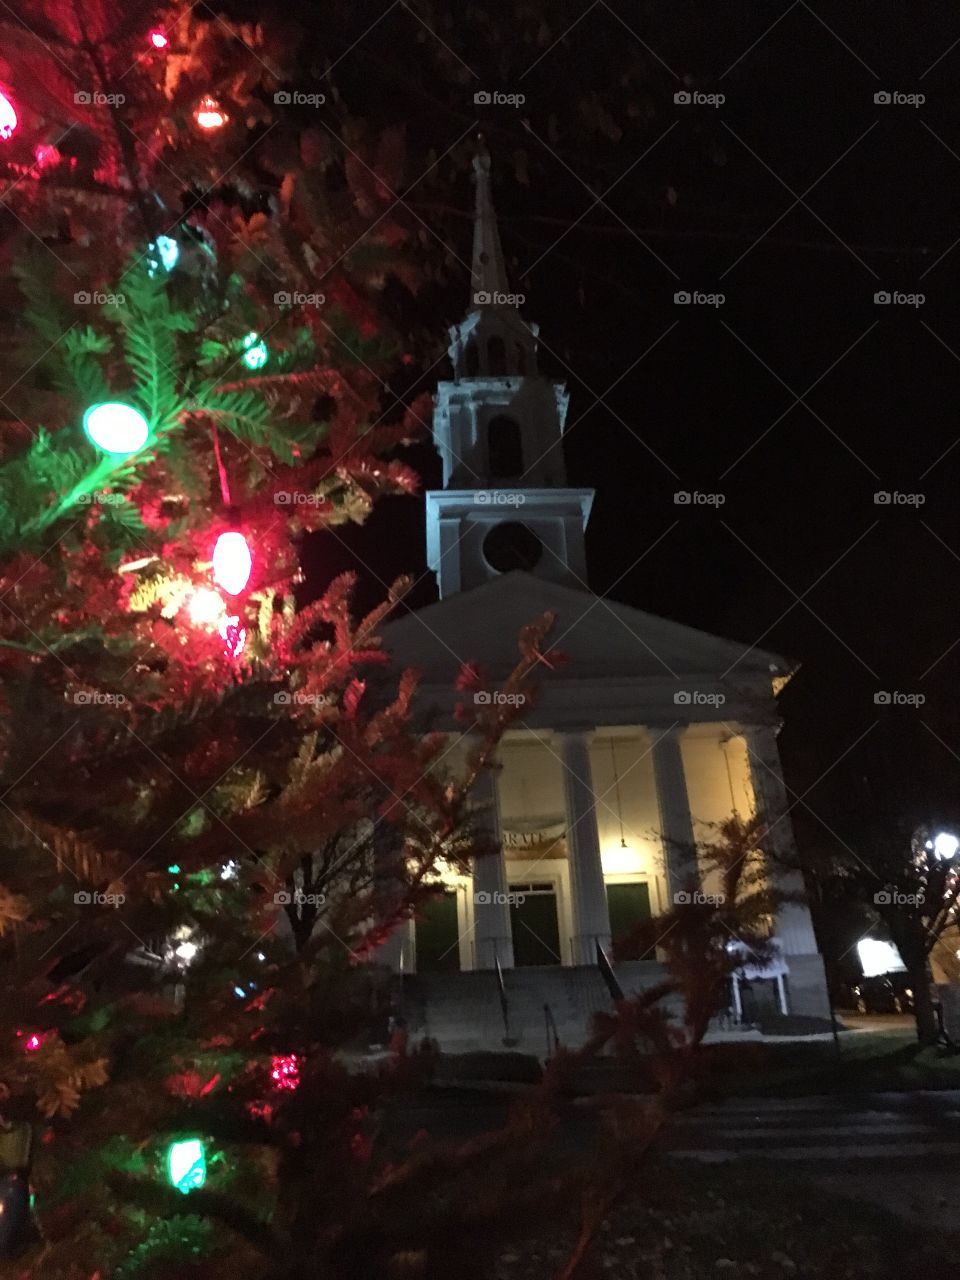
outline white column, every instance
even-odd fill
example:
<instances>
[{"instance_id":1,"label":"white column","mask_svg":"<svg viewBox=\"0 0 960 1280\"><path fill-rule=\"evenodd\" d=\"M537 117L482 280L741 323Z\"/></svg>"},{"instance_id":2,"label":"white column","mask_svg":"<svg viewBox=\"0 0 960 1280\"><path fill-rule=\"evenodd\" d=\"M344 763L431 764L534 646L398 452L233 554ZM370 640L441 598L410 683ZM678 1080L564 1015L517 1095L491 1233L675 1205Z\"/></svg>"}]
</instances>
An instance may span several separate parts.
<instances>
[{"instance_id":1,"label":"white column","mask_svg":"<svg viewBox=\"0 0 960 1280\"><path fill-rule=\"evenodd\" d=\"M748 750L751 778L757 812L763 815L770 831L771 861L770 870L774 887L784 892L805 893L803 877L798 865L798 859L776 739L778 725L745 726L744 733ZM776 934L782 941L785 955L815 955L818 950L809 909L805 902L783 904L778 913Z\"/></svg>"},{"instance_id":2,"label":"white column","mask_svg":"<svg viewBox=\"0 0 960 1280\"><path fill-rule=\"evenodd\" d=\"M596 963L596 942L607 950L611 940L609 914L602 865L595 797L590 764L588 731L559 733L564 789L567 839L573 897L573 963L583 965Z\"/></svg>"},{"instance_id":3,"label":"white column","mask_svg":"<svg viewBox=\"0 0 960 1280\"><path fill-rule=\"evenodd\" d=\"M402 921L395 929L377 951L376 956L377 960L386 966L394 973L411 972L413 968L413 950L410 939L412 924L408 921Z\"/></svg>"},{"instance_id":4,"label":"white column","mask_svg":"<svg viewBox=\"0 0 960 1280\"><path fill-rule=\"evenodd\" d=\"M680 744L683 726L664 727L650 726L649 732L653 740L652 753L661 835L663 846L668 888L668 909L673 907L676 893L699 887L700 879L695 850L695 839Z\"/></svg>"},{"instance_id":5,"label":"white column","mask_svg":"<svg viewBox=\"0 0 960 1280\"><path fill-rule=\"evenodd\" d=\"M502 968L513 967L514 962L505 860L502 845L500 816L495 774L485 769L478 777L472 792L478 806L474 819L475 828L484 832L495 846L495 852L476 856L473 860L474 966L479 969L493 969L498 957Z\"/></svg>"}]
</instances>

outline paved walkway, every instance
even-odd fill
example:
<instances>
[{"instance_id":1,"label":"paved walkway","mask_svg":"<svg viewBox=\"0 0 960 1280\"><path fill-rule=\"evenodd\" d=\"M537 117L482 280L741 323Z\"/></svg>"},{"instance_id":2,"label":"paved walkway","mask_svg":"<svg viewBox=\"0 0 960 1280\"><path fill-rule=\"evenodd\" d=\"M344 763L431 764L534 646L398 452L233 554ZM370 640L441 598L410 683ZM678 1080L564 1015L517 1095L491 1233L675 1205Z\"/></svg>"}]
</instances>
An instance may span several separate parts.
<instances>
[{"instance_id":1,"label":"paved walkway","mask_svg":"<svg viewBox=\"0 0 960 1280\"><path fill-rule=\"evenodd\" d=\"M747 1159L765 1159L829 1192L850 1200L874 1203L917 1225L929 1227L932 1221L952 1226L960 1194L960 1091L943 1092L885 1093L853 1098L819 1097L788 1100L739 1098L717 1106L705 1106L679 1117L667 1132L667 1145L674 1157L714 1164ZM771 1184L777 1185L771 1166Z\"/></svg>"},{"instance_id":2,"label":"paved walkway","mask_svg":"<svg viewBox=\"0 0 960 1280\"><path fill-rule=\"evenodd\" d=\"M831 1096L792 1099L740 1098L680 1114L670 1128L668 1145L673 1156L713 1163L742 1159L766 1159L821 1168L827 1163L892 1167L913 1163L960 1169L960 1091L873 1094L855 1098Z\"/></svg>"}]
</instances>

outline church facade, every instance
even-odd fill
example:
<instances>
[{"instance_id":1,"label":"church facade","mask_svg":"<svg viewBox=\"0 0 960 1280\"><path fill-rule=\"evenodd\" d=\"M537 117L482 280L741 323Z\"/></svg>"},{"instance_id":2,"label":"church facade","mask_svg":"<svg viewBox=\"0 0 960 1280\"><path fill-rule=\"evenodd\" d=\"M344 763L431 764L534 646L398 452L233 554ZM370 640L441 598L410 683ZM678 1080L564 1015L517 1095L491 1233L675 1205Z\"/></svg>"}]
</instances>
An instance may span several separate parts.
<instances>
[{"instance_id":1,"label":"church facade","mask_svg":"<svg viewBox=\"0 0 960 1280\"><path fill-rule=\"evenodd\" d=\"M558 620L549 639L568 659L560 670L545 674L536 705L521 710L499 749L500 771L483 782L477 815L491 826L500 854L476 859L471 875L448 870L434 907L390 942L389 961L406 974L450 976L488 970L545 981L548 970L596 968L598 958L641 917L663 913L690 874L678 851L708 837L713 825L734 814L766 813L780 856L793 854L793 838L777 745L777 696L795 667L779 655L731 642L596 595L588 589L584 539L594 493L568 484L561 444L569 405L565 387L538 372L538 327L522 320L509 287L491 196L489 157L475 157L476 206L472 291L467 317L450 331L451 378L438 386L432 433L443 463L443 487L426 493L427 561L437 577L440 600L385 627L384 642L397 664L417 666L423 674L419 695L453 734L448 766L465 747L454 714L456 677L464 661L479 661L490 675L490 689L472 696L495 699L499 681L516 665L518 631L550 610ZM821 1016L829 1012L824 973L807 905L783 906L775 928L782 955L780 1008ZM803 889L798 873L778 871L784 889Z\"/></svg>"}]
</instances>

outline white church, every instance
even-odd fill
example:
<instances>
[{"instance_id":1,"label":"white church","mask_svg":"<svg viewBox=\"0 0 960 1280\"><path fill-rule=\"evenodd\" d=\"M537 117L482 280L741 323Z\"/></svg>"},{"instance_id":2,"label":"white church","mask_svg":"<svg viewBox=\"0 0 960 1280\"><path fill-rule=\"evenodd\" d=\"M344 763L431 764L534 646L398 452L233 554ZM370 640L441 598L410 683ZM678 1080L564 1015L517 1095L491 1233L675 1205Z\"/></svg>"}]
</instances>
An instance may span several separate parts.
<instances>
[{"instance_id":1,"label":"white church","mask_svg":"<svg viewBox=\"0 0 960 1280\"><path fill-rule=\"evenodd\" d=\"M420 699L455 740L463 731L454 717L456 678L464 661L482 662L494 690L516 663L519 629L551 610L558 620L548 641L568 657L565 667L544 675L536 705L521 713L500 744L498 773L486 780L478 802L501 853L477 858L471 875L450 872L432 906L391 940L384 958L405 978L410 1028L462 1046L494 1042L506 999L513 1038L535 1046L543 1040L544 1018L565 1027L569 1044L592 1009L609 1004L597 960L639 918L664 912L680 881L677 849L708 836L708 824L761 809L773 818L779 854L791 854L793 839L777 744L777 697L796 665L775 654L722 639L596 595L588 588L584 538L595 492L568 486L562 446L569 394L538 370L538 326L523 320L512 301L491 195L489 156L482 152L474 160L476 195L471 306L464 320L450 329L452 378L438 384L432 433L443 464L443 488L426 493L426 554L438 581L439 601L386 626L384 644L397 664L421 669ZM769 985L782 1012L827 1016L826 977L806 905L784 906L774 928L781 955ZM614 968L625 991L656 980L663 971L654 957ZM803 888L797 873L779 873L785 888Z\"/></svg>"}]
</instances>

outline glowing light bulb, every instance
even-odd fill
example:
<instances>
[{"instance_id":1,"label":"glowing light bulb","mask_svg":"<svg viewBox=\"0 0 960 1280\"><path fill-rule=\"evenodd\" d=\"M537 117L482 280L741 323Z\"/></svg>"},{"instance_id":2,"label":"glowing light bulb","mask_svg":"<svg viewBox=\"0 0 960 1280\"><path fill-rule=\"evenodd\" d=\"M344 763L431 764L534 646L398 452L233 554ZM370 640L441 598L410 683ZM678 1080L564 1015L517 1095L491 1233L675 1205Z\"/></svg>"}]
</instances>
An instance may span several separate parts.
<instances>
[{"instance_id":1,"label":"glowing light bulb","mask_svg":"<svg viewBox=\"0 0 960 1280\"><path fill-rule=\"evenodd\" d=\"M0 91L0 138L5 139L9 138L17 127L18 123L18 115L8 96Z\"/></svg>"},{"instance_id":2,"label":"glowing light bulb","mask_svg":"<svg viewBox=\"0 0 960 1280\"><path fill-rule=\"evenodd\" d=\"M278 1089L290 1091L294 1090L300 1085L299 1061L296 1055L274 1055L271 1064L271 1078Z\"/></svg>"},{"instance_id":3,"label":"glowing light bulb","mask_svg":"<svg viewBox=\"0 0 960 1280\"><path fill-rule=\"evenodd\" d=\"M244 353L242 358L245 365L252 370L260 368L266 364L269 355L266 343L262 340L257 332L251 331L243 340Z\"/></svg>"},{"instance_id":4,"label":"glowing light bulb","mask_svg":"<svg viewBox=\"0 0 960 1280\"><path fill-rule=\"evenodd\" d=\"M56 146L52 144L39 144L35 147L34 155L37 166L41 169L54 166L60 162L61 158L61 154Z\"/></svg>"},{"instance_id":5,"label":"glowing light bulb","mask_svg":"<svg viewBox=\"0 0 960 1280\"><path fill-rule=\"evenodd\" d=\"M149 426L143 414L133 406L120 402L105 402L90 406L84 413L82 423L85 432L92 443L106 453L124 455L135 453L146 443L149 436Z\"/></svg>"},{"instance_id":6,"label":"glowing light bulb","mask_svg":"<svg viewBox=\"0 0 960 1280\"><path fill-rule=\"evenodd\" d=\"M244 648L246 637L246 630L240 626L240 616L227 616L220 622L219 633L225 644L225 652L228 657L235 658L239 657Z\"/></svg>"},{"instance_id":7,"label":"glowing light bulb","mask_svg":"<svg viewBox=\"0 0 960 1280\"><path fill-rule=\"evenodd\" d=\"M213 577L218 586L231 595L239 594L246 587L250 577L252 566L252 556L245 537L239 532L231 531L223 533L218 537L213 554Z\"/></svg>"},{"instance_id":8,"label":"glowing light bulb","mask_svg":"<svg viewBox=\"0 0 960 1280\"><path fill-rule=\"evenodd\" d=\"M215 98L206 94L199 102L195 115L196 125L205 130L215 130L221 128L226 122L228 118Z\"/></svg>"},{"instance_id":9,"label":"glowing light bulb","mask_svg":"<svg viewBox=\"0 0 960 1280\"><path fill-rule=\"evenodd\" d=\"M934 837L933 848L935 856L940 860L949 860L953 858L960 847L960 839L954 834L950 832L940 832Z\"/></svg>"},{"instance_id":10,"label":"glowing light bulb","mask_svg":"<svg viewBox=\"0 0 960 1280\"><path fill-rule=\"evenodd\" d=\"M222 598L218 592L211 588L200 588L191 595L188 607L190 621L196 626L212 626L222 619L225 606Z\"/></svg>"},{"instance_id":11,"label":"glowing light bulb","mask_svg":"<svg viewBox=\"0 0 960 1280\"><path fill-rule=\"evenodd\" d=\"M202 1187L206 1179L206 1162L203 1144L200 1140L194 1138L173 1143L168 1150L167 1161L167 1172L170 1183L183 1194Z\"/></svg>"},{"instance_id":12,"label":"glowing light bulb","mask_svg":"<svg viewBox=\"0 0 960 1280\"><path fill-rule=\"evenodd\" d=\"M196 943L190 941L186 941L179 944L175 949L175 954L184 964L189 965L196 958L199 949Z\"/></svg>"},{"instance_id":13,"label":"glowing light bulb","mask_svg":"<svg viewBox=\"0 0 960 1280\"><path fill-rule=\"evenodd\" d=\"M169 43L168 37L159 28L155 28L150 31L148 38L153 48L160 50L166 48Z\"/></svg>"},{"instance_id":14,"label":"glowing light bulb","mask_svg":"<svg viewBox=\"0 0 960 1280\"><path fill-rule=\"evenodd\" d=\"M180 245L172 236L160 235L148 246L148 253L154 256L147 257L148 273L151 277L155 275L157 267L157 259L159 259L159 264L166 272L170 272L176 265L180 256Z\"/></svg>"}]
</instances>

